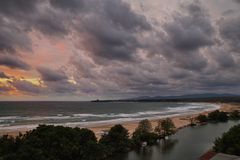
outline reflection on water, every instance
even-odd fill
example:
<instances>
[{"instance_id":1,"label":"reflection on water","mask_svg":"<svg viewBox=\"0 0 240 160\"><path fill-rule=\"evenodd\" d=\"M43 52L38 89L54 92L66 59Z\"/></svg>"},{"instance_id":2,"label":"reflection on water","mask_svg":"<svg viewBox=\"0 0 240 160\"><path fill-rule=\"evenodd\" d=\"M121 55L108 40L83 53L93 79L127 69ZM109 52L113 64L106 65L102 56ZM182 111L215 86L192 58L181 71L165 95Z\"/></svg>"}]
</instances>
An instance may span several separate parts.
<instances>
[{"instance_id":1,"label":"reflection on water","mask_svg":"<svg viewBox=\"0 0 240 160\"><path fill-rule=\"evenodd\" d=\"M232 126L240 123L239 121L230 121L226 123L207 124L209 125L195 127L193 128L189 127L181 130L169 139L164 141L163 139L158 145L152 147L148 147L144 149L136 151L132 151L125 155L118 156L118 158L114 158L114 160L198 160L200 156L212 147L214 139L219 136L224 132L225 132Z\"/></svg>"},{"instance_id":2,"label":"reflection on water","mask_svg":"<svg viewBox=\"0 0 240 160\"><path fill-rule=\"evenodd\" d=\"M160 144L161 145L157 145L161 147L158 148L161 149L163 154L167 154L170 153L170 152L178 142L178 140L176 139L170 139L166 140L162 140Z\"/></svg>"}]
</instances>

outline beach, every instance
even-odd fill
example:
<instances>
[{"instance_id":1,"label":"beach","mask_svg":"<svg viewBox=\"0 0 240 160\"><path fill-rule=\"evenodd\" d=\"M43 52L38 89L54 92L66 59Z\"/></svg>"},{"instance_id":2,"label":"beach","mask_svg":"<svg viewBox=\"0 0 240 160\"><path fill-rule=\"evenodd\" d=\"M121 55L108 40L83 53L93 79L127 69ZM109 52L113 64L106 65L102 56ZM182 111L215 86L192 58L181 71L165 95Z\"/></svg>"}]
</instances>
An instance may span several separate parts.
<instances>
[{"instance_id":1,"label":"beach","mask_svg":"<svg viewBox=\"0 0 240 160\"><path fill-rule=\"evenodd\" d=\"M175 125L176 129L180 129L186 127L190 125L190 118L194 118L198 116L199 115L203 114L207 114L212 111L205 111L197 114L193 114L180 116L169 117L173 122ZM227 112L231 112L235 110L240 110L240 104L234 103L236 104L225 103L221 103L220 106L219 110L222 111ZM96 136L99 138L103 132L108 130L114 125L103 125L99 126L93 127L88 128L95 132ZM138 122L140 121L136 121L132 122L122 123L123 126L129 131L130 135L132 134L138 125ZM155 120L150 120L151 123L153 128L157 125L157 121L160 119L153 119Z\"/></svg>"},{"instance_id":2,"label":"beach","mask_svg":"<svg viewBox=\"0 0 240 160\"><path fill-rule=\"evenodd\" d=\"M193 118L201 114L207 114L213 110L208 110L210 111L206 111L200 112L196 114L187 114L175 116L169 116L169 118L171 118L175 125L177 129L183 128L188 126L190 123L190 118ZM92 126L86 127L87 128L92 130L96 134L97 138L100 138L103 133L111 128L115 123L113 124L100 124ZM240 110L240 104L238 103L217 103L219 104L216 104L220 106L219 110L227 112L230 112L236 110ZM23 133L24 133L34 128L31 125L30 127L15 129L17 130L8 130L0 131L0 135L5 135L7 134L13 136L17 136L20 132ZM136 121L124 122L120 122L117 124L122 124L125 128L129 130L130 135L133 133L138 124L139 120L134 120ZM156 126L158 120L162 118L152 118L154 119L149 119L152 124L153 128Z\"/></svg>"}]
</instances>

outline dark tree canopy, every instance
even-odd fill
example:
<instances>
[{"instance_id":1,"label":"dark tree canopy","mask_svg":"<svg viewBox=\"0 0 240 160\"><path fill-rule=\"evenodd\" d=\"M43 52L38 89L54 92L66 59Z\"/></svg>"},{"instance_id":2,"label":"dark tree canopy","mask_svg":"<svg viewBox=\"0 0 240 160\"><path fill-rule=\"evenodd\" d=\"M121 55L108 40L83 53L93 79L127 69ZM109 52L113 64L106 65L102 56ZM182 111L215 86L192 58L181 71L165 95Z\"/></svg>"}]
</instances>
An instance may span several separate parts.
<instances>
[{"instance_id":1,"label":"dark tree canopy","mask_svg":"<svg viewBox=\"0 0 240 160\"><path fill-rule=\"evenodd\" d=\"M0 142L0 157L2 157L2 160L14 159L21 160L33 159L42 160L67 160L65 159L72 160L82 160L83 158L86 160L100 160L104 158L104 153L98 145L97 140L94 133L87 129L74 128L59 126L51 126L41 125L33 130L28 132L24 135L20 135L15 139L11 137L5 136L1 137Z\"/></svg>"},{"instance_id":2,"label":"dark tree canopy","mask_svg":"<svg viewBox=\"0 0 240 160\"><path fill-rule=\"evenodd\" d=\"M208 117L205 115L200 115L196 117L196 120L201 123L207 122L208 121Z\"/></svg>"},{"instance_id":3,"label":"dark tree canopy","mask_svg":"<svg viewBox=\"0 0 240 160\"><path fill-rule=\"evenodd\" d=\"M128 130L126 129L121 125L115 125L109 130L108 134L103 135L100 140L99 143L105 146L109 152L108 153L114 154L123 153L129 151L131 142L130 142Z\"/></svg>"},{"instance_id":4,"label":"dark tree canopy","mask_svg":"<svg viewBox=\"0 0 240 160\"><path fill-rule=\"evenodd\" d=\"M148 145L152 145L155 144L158 137L158 135L152 132L152 126L150 121L146 119L141 121L140 121L138 126L134 132L132 138L133 144L137 147L141 146L142 142L147 142Z\"/></svg>"},{"instance_id":5,"label":"dark tree canopy","mask_svg":"<svg viewBox=\"0 0 240 160\"><path fill-rule=\"evenodd\" d=\"M226 112L222 112L222 111L217 110L215 111L214 111L210 113L209 113L208 117L209 121L216 122L224 122L228 120L228 116Z\"/></svg>"},{"instance_id":6,"label":"dark tree canopy","mask_svg":"<svg viewBox=\"0 0 240 160\"><path fill-rule=\"evenodd\" d=\"M222 137L220 137L215 140L213 149L217 152L221 152L223 153L236 155L240 156L240 125L235 125L237 126L234 126L227 132L222 135Z\"/></svg>"},{"instance_id":7,"label":"dark tree canopy","mask_svg":"<svg viewBox=\"0 0 240 160\"><path fill-rule=\"evenodd\" d=\"M238 110L234 110L236 111L231 112L229 116L230 119L235 120L239 120L240 118L240 112Z\"/></svg>"},{"instance_id":8,"label":"dark tree canopy","mask_svg":"<svg viewBox=\"0 0 240 160\"><path fill-rule=\"evenodd\" d=\"M176 132L175 131L176 128L173 122L170 118L166 118L168 119L159 120L158 123L157 127L154 129L161 133L163 137L166 136L168 136Z\"/></svg>"}]
</instances>

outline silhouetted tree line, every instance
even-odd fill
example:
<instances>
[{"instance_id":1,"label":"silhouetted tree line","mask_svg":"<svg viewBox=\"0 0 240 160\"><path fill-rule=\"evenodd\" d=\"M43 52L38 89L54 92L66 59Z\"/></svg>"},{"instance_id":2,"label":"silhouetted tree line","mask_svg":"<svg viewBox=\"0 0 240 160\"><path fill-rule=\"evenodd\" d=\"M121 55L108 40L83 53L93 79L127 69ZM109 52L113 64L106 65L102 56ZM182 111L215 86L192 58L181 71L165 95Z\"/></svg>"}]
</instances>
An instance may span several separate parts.
<instances>
[{"instance_id":1,"label":"silhouetted tree line","mask_svg":"<svg viewBox=\"0 0 240 160\"><path fill-rule=\"evenodd\" d=\"M157 127L153 130L151 123L147 120L140 121L138 126L133 134L134 135L130 138L128 130L121 125L116 125L111 128L108 133L104 134L98 142L93 131L83 128L73 128L60 126L46 125L41 125L25 134L20 134L16 137L12 137L7 135L0 137L0 160L104 160L117 155L118 154L125 153L135 148L141 147L143 144L150 145L156 144L158 140L165 137L175 133L175 127L171 119L166 119L164 120L159 120Z\"/></svg>"},{"instance_id":2,"label":"silhouetted tree line","mask_svg":"<svg viewBox=\"0 0 240 160\"><path fill-rule=\"evenodd\" d=\"M227 112L225 112L217 110L216 111L210 112L208 115L202 114L196 117L196 120L201 123L214 122L225 122L229 120L240 120L240 112L237 110L234 111L229 113Z\"/></svg>"}]
</instances>

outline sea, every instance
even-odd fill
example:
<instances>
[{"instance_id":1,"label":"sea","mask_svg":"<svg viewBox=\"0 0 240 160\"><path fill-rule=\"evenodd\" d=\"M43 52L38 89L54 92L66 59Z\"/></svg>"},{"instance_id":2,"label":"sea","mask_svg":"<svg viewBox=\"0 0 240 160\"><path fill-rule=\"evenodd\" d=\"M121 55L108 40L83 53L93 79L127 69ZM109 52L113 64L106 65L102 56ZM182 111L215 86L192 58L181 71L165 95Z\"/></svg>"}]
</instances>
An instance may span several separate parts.
<instances>
[{"instance_id":1,"label":"sea","mask_svg":"<svg viewBox=\"0 0 240 160\"><path fill-rule=\"evenodd\" d=\"M0 132L4 130L8 130L31 129L36 127L40 124L56 125L60 125L72 127L91 127L100 125L105 124L120 124L126 122L134 121L138 121L144 119L154 119L177 116L180 115L185 115L218 109L220 107L218 104L208 103L187 103L165 102L74 102L42 102L44 101L38 102L35 101L31 102L27 101L25 102L0 102Z\"/></svg>"}]
</instances>

